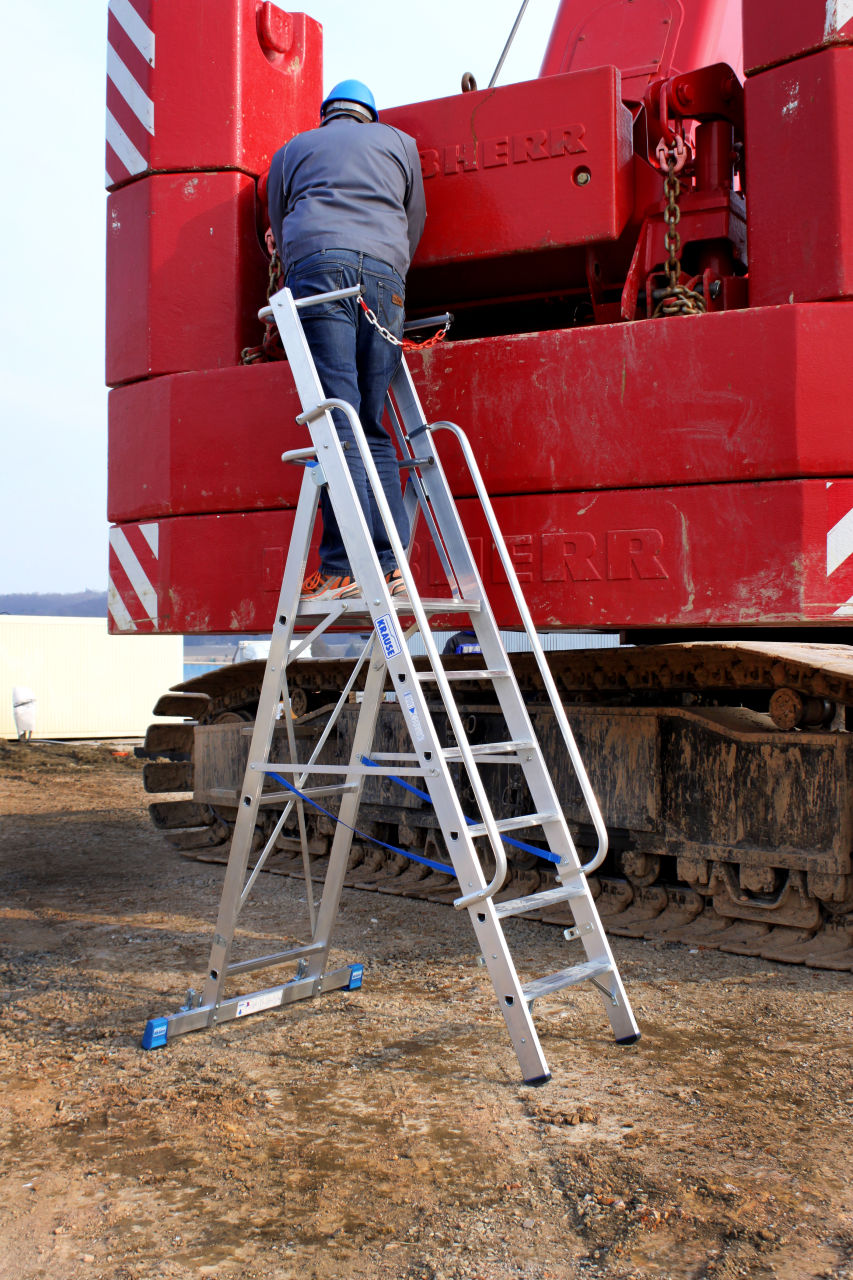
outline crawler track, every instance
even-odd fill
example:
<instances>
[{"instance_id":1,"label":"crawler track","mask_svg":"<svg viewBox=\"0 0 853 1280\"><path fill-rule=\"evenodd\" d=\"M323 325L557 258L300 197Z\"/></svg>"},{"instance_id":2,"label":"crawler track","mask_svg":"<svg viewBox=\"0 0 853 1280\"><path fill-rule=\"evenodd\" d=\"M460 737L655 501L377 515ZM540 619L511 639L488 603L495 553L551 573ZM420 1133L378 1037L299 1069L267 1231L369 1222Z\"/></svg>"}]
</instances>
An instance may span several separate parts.
<instances>
[{"instance_id":1,"label":"crawler track","mask_svg":"<svg viewBox=\"0 0 853 1280\"><path fill-rule=\"evenodd\" d=\"M853 878L849 856L853 823L853 735L847 731L848 708L853 707L853 651L843 646L730 642L550 654L612 835L612 853L592 885L602 917L611 934L658 939L821 968L853 971ZM164 797L150 804L153 821L182 854L205 861L226 862L236 808L226 800L239 786L240 768L226 759L215 802L193 798L196 728L252 721L264 664L248 663L215 671L177 687L159 701L154 714L185 717L187 723L153 724L146 739L145 788ZM353 847L347 884L361 889L449 902L456 894L454 879L359 841ZM369 834L433 859L446 860L429 809L371 781L359 823ZM295 664L288 674L299 734L311 738L352 667L348 662L321 660ZM474 735L490 732L490 691L473 680L454 684ZM526 654L512 658L539 734L547 742L549 726L539 702L536 670ZM547 886L535 857L516 854L504 893L515 896ZM294 830L283 832L268 870L302 878L302 860ZM322 880L333 824L320 814L309 821L316 880ZM581 847L588 835L568 781L563 802ZM566 926L572 921L566 910L541 916L545 923ZM394 737L398 719L389 708L383 731ZM474 657L452 659L454 667L476 667Z\"/></svg>"}]
</instances>

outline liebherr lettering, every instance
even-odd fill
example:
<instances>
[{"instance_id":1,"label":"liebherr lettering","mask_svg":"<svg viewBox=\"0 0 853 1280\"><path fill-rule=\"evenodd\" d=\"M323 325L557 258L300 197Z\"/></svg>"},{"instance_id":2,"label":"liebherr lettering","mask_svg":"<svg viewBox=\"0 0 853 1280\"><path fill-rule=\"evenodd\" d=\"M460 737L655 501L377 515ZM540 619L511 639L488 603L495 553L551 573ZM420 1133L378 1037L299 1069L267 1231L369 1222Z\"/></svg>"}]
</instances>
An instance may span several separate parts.
<instances>
[{"instance_id":1,"label":"liebherr lettering","mask_svg":"<svg viewBox=\"0 0 853 1280\"><path fill-rule=\"evenodd\" d=\"M582 141L585 131L585 125L578 123L564 126L538 129L526 132L454 143L424 149L419 152L423 177L427 179L441 175L448 176L492 168L559 158L563 156L584 153L588 150Z\"/></svg>"},{"instance_id":2,"label":"liebherr lettering","mask_svg":"<svg viewBox=\"0 0 853 1280\"><path fill-rule=\"evenodd\" d=\"M609 529L595 534L590 531L545 532L536 534L505 534L505 542L521 585L537 582L555 583L564 582L619 582L665 580L671 576L662 559L665 549L663 533L655 528ZM488 564L484 557L483 539L471 537L471 547L479 569L491 583L506 582L506 577L497 551L493 546ZM430 556L430 582L442 582L442 571L436 557Z\"/></svg>"}]
</instances>

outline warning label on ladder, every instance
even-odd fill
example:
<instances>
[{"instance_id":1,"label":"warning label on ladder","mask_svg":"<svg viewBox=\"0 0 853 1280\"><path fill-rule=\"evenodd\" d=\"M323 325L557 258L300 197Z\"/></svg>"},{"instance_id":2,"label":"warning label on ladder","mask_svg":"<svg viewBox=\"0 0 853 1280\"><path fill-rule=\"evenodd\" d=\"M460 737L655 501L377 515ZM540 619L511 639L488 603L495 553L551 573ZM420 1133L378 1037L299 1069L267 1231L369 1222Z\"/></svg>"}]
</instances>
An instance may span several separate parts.
<instances>
[{"instance_id":1,"label":"warning label on ladder","mask_svg":"<svg viewBox=\"0 0 853 1280\"><path fill-rule=\"evenodd\" d=\"M413 738L417 741L423 741L425 737L425 733L417 712L413 696L408 692L403 694L403 704L410 727Z\"/></svg>"},{"instance_id":2,"label":"warning label on ladder","mask_svg":"<svg viewBox=\"0 0 853 1280\"><path fill-rule=\"evenodd\" d=\"M282 989L274 989L244 999L237 1004L236 1017L242 1017L263 1010L279 1006L282 1002Z\"/></svg>"},{"instance_id":3,"label":"warning label on ladder","mask_svg":"<svg viewBox=\"0 0 853 1280\"><path fill-rule=\"evenodd\" d=\"M392 658L402 653L402 647L392 615L388 614L378 618L375 623L375 628L383 648L386 659Z\"/></svg>"}]
</instances>

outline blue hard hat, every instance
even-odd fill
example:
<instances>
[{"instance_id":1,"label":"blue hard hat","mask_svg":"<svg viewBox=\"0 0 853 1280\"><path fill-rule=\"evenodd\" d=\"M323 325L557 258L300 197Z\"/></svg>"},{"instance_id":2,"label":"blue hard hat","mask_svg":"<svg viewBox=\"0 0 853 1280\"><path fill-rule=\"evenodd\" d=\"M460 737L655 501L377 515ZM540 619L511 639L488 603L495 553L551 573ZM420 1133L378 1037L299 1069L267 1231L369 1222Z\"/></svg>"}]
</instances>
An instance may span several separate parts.
<instances>
[{"instance_id":1,"label":"blue hard hat","mask_svg":"<svg viewBox=\"0 0 853 1280\"><path fill-rule=\"evenodd\" d=\"M321 106L321 117L325 116L328 110L334 103L345 102L357 104L367 110L375 122L378 118L374 97L370 89L361 81L354 79L349 79L338 83L330 91Z\"/></svg>"}]
</instances>

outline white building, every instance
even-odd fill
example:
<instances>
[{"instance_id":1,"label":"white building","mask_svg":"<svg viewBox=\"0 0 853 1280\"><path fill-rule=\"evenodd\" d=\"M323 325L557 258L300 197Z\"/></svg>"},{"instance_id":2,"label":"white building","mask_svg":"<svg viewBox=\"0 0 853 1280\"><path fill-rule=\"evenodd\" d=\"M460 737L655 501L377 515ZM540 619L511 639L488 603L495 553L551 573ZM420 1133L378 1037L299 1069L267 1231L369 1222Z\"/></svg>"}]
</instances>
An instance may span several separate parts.
<instances>
[{"instance_id":1,"label":"white building","mask_svg":"<svg viewBox=\"0 0 853 1280\"><path fill-rule=\"evenodd\" d=\"M142 737L151 720L153 707L160 696L183 679L183 640L181 636L108 635L106 618L20 616L0 615L0 737L9 739L18 737L13 711L13 690L31 691L35 698L33 739Z\"/></svg>"}]
</instances>

